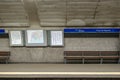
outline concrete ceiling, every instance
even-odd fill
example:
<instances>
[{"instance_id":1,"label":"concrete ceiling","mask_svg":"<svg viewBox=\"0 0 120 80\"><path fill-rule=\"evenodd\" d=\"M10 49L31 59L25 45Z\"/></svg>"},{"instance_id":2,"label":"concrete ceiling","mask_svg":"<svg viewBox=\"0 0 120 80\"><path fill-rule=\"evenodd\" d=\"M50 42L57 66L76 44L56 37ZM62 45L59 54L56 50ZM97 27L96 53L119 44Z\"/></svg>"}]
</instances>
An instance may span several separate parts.
<instances>
[{"instance_id":1,"label":"concrete ceiling","mask_svg":"<svg viewBox=\"0 0 120 80\"><path fill-rule=\"evenodd\" d=\"M120 0L0 0L0 26L35 26L33 25L38 26L111 26L115 27L120 26Z\"/></svg>"},{"instance_id":2,"label":"concrete ceiling","mask_svg":"<svg viewBox=\"0 0 120 80\"><path fill-rule=\"evenodd\" d=\"M20 0L0 0L0 26L29 26L29 23L27 22L29 22L27 13L26 12L24 8L24 5L22 1Z\"/></svg>"}]
</instances>

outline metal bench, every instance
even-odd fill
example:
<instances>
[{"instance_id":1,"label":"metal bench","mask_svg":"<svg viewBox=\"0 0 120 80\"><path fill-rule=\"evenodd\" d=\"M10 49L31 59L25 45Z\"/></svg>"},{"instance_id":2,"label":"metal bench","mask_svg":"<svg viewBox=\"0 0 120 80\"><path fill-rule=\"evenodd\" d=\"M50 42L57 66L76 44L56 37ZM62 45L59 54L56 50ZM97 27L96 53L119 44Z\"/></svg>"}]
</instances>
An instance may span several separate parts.
<instances>
[{"instance_id":1,"label":"metal bench","mask_svg":"<svg viewBox=\"0 0 120 80\"><path fill-rule=\"evenodd\" d=\"M80 64L89 63L102 63L100 64L107 63L120 63L120 58L119 51L64 51L64 62L67 63L82 63Z\"/></svg>"},{"instance_id":2,"label":"metal bench","mask_svg":"<svg viewBox=\"0 0 120 80\"><path fill-rule=\"evenodd\" d=\"M10 56L10 52L8 51L0 51L0 63L8 63L8 62Z\"/></svg>"}]
</instances>

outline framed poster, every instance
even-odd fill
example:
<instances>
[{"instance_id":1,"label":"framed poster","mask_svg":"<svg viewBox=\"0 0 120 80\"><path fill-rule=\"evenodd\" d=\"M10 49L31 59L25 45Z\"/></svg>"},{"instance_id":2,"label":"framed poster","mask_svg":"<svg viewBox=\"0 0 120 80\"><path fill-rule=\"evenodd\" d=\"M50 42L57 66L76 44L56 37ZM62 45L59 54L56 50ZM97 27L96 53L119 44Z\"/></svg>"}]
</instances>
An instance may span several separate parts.
<instances>
[{"instance_id":1,"label":"framed poster","mask_svg":"<svg viewBox=\"0 0 120 80\"><path fill-rule=\"evenodd\" d=\"M24 42L23 38L24 36L23 35L23 31L9 31L10 42L10 46L24 46Z\"/></svg>"},{"instance_id":2,"label":"framed poster","mask_svg":"<svg viewBox=\"0 0 120 80\"><path fill-rule=\"evenodd\" d=\"M50 46L64 46L64 34L62 30L51 30L50 33Z\"/></svg>"},{"instance_id":3,"label":"framed poster","mask_svg":"<svg viewBox=\"0 0 120 80\"><path fill-rule=\"evenodd\" d=\"M47 34L45 30L26 30L25 35L26 42L26 46L47 46Z\"/></svg>"}]
</instances>

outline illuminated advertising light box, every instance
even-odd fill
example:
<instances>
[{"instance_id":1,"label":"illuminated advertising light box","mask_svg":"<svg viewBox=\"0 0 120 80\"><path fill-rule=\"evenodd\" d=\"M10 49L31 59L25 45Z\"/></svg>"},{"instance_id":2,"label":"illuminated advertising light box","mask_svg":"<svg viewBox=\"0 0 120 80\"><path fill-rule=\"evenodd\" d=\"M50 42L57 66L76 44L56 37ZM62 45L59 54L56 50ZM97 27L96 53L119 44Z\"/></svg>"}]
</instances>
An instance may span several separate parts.
<instances>
[{"instance_id":1,"label":"illuminated advertising light box","mask_svg":"<svg viewBox=\"0 0 120 80\"><path fill-rule=\"evenodd\" d=\"M52 30L48 33L50 33L50 46L64 46L64 34L62 30Z\"/></svg>"},{"instance_id":2,"label":"illuminated advertising light box","mask_svg":"<svg viewBox=\"0 0 120 80\"><path fill-rule=\"evenodd\" d=\"M9 31L10 42L10 46L24 46L24 42L23 38L24 36L23 35L23 31Z\"/></svg>"},{"instance_id":3,"label":"illuminated advertising light box","mask_svg":"<svg viewBox=\"0 0 120 80\"><path fill-rule=\"evenodd\" d=\"M26 46L47 46L47 34L45 30L26 30L25 35Z\"/></svg>"}]
</instances>

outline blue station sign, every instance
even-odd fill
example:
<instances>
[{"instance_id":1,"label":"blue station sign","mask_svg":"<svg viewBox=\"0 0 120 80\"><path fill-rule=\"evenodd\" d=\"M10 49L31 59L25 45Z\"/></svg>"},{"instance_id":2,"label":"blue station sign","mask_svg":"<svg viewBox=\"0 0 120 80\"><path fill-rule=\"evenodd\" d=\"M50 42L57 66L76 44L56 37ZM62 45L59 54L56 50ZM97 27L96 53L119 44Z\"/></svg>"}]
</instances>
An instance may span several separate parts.
<instances>
[{"instance_id":1,"label":"blue station sign","mask_svg":"<svg viewBox=\"0 0 120 80\"><path fill-rule=\"evenodd\" d=\"M0 34L4 34L5 32L5 30L4 29L0 29Z\"/></svg>"},{"instance_id":2,"label":"blue station sign","mask_svg":"<svg viewBox=\"0 0 120 80\"><path fill-rule=\"evenodd\" d=\"M64 31L64 33L120 33L120 28L65 28Z\"/></svg>"}]
</instances>

